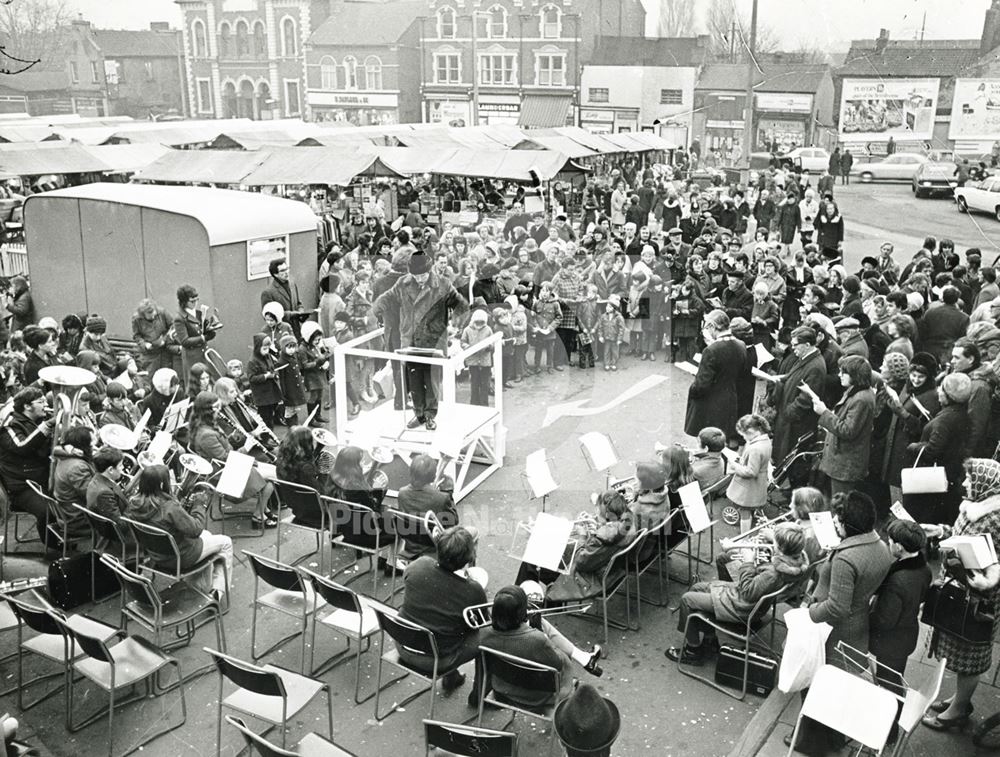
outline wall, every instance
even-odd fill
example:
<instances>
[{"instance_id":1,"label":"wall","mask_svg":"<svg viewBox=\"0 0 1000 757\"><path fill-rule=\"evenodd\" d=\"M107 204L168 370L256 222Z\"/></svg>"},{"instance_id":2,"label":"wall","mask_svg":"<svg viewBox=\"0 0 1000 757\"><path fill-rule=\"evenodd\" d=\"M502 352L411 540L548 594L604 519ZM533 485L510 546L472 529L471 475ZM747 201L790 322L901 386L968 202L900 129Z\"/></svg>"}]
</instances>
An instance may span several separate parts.
<instances>
[{"instance_id":1,"label":"wall","mask_svg":"<svg viewBox=\"0 0 1000 757\"><path fill-rule=\"evenodd\" d=\"M151 110L156 114L172 108L183 113L182 89L185 85L181 78L180 61L176 58L156 57L158 58L122 58L116 59L119 65L119 84L110 86L112 115L125 115L140 119L148 118ZM146 61L152 63L152 77L147 76Z\"/></svg>"},{"instance_id":2,"label":"wall","mask_svg":"<svg viewBox=\"0 0 1000 757\"><path fill-rule=\"evenodd\" d=\"M646 67L642 69L642 103L640 113L642 126L653 126L654 120L664 121L672 117L675 122L690 125L692 111L694 107L694 90L696 69L691 67ZM682 90L682 104L660 104L661 89L671 89Z\"/></svg>"}]
</instances>

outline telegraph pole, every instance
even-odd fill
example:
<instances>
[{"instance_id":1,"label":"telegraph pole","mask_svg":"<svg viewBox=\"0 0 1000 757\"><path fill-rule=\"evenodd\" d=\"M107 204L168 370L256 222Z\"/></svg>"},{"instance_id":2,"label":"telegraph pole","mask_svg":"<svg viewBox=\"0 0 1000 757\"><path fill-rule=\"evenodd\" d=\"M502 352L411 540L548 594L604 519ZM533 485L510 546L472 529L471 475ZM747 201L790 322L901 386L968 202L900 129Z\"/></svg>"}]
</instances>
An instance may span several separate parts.
<instances>
[{"instance_id":1,"label":"telegraph pole","mask_svg":"<svg viewBox=\"0 0 1000 757\"><path fill-rule=\"evenodd\" d=\"M751 153L752 127L754 103L753 98L754 75L756 66L755 61L755 56L758 10L758 0L753 0L747 65L747 78L744 123L743 156L748 175L751 163Z\"/></svg>"}]
</instances>

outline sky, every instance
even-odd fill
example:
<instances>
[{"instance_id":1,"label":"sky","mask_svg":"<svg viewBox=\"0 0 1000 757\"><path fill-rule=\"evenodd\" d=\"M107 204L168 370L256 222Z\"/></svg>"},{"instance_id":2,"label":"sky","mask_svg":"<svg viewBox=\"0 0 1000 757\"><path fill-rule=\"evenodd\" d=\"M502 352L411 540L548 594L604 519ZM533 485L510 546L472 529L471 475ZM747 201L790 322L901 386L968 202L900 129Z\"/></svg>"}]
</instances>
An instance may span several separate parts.
<instances>
[{"instance_id":1,"label":"sky","mask_svg":"<svg viewBox=\"0 0 1000 757\"><path fill-rule=\"evenodd\" d=\"M913 39L918 34L926 11L926 38L979 39L982 29L983 15L992 0L759 0L759 18L777 31L783 48L793 50L803 46L815 46L823 50L846 51L851 39L876 37L880 28L888 28L892 39ZM68 0L68 4L97 26L105 28L147 28L150 20L167 20L177 27L181 16L178 6L171 0ZM659 3L671 0L642 0L647 7L650 21L654 21ZM749 16L752 0L729 0ZM710 0L695 0L702 15Z\"/></svg>"}]
</instances>

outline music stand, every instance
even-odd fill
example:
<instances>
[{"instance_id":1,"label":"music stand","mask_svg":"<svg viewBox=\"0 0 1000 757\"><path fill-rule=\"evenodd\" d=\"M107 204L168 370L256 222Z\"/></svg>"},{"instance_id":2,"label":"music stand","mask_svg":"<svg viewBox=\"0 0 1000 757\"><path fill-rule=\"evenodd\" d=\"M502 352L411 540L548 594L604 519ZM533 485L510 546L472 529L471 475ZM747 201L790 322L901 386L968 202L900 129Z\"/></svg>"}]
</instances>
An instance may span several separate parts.
<instances>
[{"instance_id":1,"label":"music stand","mask_svg":"<svg viewBox=\"0 0 1000 757\"><path fill-rule=\"evenodd\" d=\"M592 471L605 473L605 491L609 488L611 477L610 469L621 461L621 456L613 440L608 435L595 431L580 435L579 440L580 448L587 465Z\"/></svg>"},{"instance_id":2,"label":"music stand","mask_svg":"<svg viewBox=\"0 0 1000 757\"><path fill-rule=\"evenodd\" d=\"M568 535L572 532L573 522L545 513L540 513L534 524L520 522L516 525L507 557L565 575L570 574L580 542ZM545 538L551 534L551 539L545 544Z\"/></svg>"},{"instance_id":3,"label":"music stand","mask_svg":"<svg viewBox=\"0 0 1000 757\"><path fill-rule=\"evenodd\" d=\"M544 514L548 496L559 487L552 470L554 466L552 460L546 456L544 448L528 454L525 461L525 470L520 473L521 480L530 501L541 497L542 503L541 512Z\"/></svg>"}]
</instances>

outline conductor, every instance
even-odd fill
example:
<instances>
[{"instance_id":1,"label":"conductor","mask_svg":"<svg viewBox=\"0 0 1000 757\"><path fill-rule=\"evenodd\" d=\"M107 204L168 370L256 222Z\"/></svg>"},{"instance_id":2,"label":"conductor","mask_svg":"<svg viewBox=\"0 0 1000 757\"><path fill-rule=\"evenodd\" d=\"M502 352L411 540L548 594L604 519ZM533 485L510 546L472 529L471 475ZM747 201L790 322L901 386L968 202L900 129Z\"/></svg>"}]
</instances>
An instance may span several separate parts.
<instances>
[{"instance_id":1,"label":"conductor","mask_svg":"<svg viewBox=\"0 0 1000 757\"><path fill-rule=\"evenodd\" d=\"M468 303L449 281L438 276L432 269L430 259L421 251L412 255L408 264L408 273L398 280L391 288L376 299L372 310L380 323L399 323L400 345L403 349L414 348L439 351L443 356L447 350L447 328L451 311L460 314L468 310ZM424 424L427 430L435 430L438 401L432 381L432 366L420 363L406 363L407 384L415 415L407 425L412 430Z\"/></svg>"}]
</instances>

